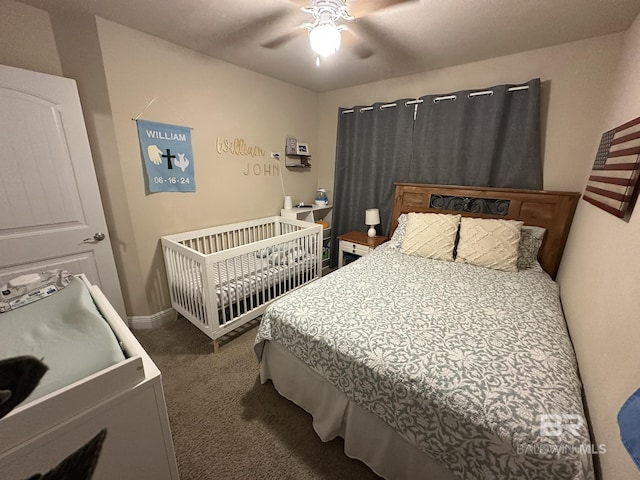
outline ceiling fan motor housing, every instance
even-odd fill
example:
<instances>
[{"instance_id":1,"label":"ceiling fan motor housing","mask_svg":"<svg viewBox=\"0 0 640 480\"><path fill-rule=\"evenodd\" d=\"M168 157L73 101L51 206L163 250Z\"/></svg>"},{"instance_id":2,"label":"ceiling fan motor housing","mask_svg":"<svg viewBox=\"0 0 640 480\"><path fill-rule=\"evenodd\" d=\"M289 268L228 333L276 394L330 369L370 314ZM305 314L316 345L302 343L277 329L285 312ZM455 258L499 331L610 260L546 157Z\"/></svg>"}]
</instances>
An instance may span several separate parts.
<instances>
[{"instance_id":1,"label":"ceiling fan motor housing","mask_svg":"<svg viewBox=\"0 0 640 480\"><path fill-rule=\"evenodd\" d=\"M309 30L309 39L312 50L319 56L325 57L335 54L340 47L341 39L341 31L347 27L336 23L340 20L351 20L354 18L348 14L345 0L312 0L312 7L301 9L304 11L313 15L315 22L302 25ZM315 59L318 65L319 60Z\"/></svg>"},{"instance_id":2,"label":"ceiling fan motor housing","mask_svg":"<svg viewBox=\"0 0 640 480\"><path fill-rule=\"evenodd\" d=\"M313 15L315 21L311 24L305 24L311 29L319 25L330 24L337 26L336 23L341 20L353 20L354 17L351 16L348 11L345 0L313 0L311 7L301 9Z\"/></svg>"},{"instance_id":3,"label":"ceiling fan motor housing","mask_svg":"<svg viewBox=\"0 0 640 480\"><path fill-rule=\"evenodd\" d=\"M347 0L302 0L310 3L309 7L304 7L300 9L311 16L311 21L301 24L293 30L260 44L266 48L276 48L297 37L306 30L309 36L309 41L316 57L316 66L320 64L320 58L335 54L341 45L341 35L343 31L348 36L349 44L355 55L361 59L366 59L373 55L373 51L362 41L361 36L358 32L358 24L354 23L348 25L344 22L354 21L356 17L350 14L347 5ZM371 0L367 2L363 1L354 4L354 10L360 19L372 12L378 11L396 5L418 0ZM300 0L294 2L299 4Z\"/></svg>"}]
</instances>

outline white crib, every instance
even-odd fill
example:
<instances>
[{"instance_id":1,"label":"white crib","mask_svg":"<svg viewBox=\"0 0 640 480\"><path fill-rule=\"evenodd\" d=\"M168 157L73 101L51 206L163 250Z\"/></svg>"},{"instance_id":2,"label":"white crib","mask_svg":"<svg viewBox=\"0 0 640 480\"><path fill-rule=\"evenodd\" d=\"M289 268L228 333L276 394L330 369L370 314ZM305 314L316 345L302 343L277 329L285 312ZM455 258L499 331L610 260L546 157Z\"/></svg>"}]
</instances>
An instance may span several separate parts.
<instances>
[{"instance_id":1,"label":"white crib","mask_svg":"<svg viewBox=\"0 0 640 480\"><path fill-rule=\"evenodd\" d=\"M211 338L214 344L214 352L218 352L219 338L262 314L269 303L279 296L320 277L322 273L322 227L316 224L275 216L161 237L172 307Z\"/></svg>"}]
</instances>

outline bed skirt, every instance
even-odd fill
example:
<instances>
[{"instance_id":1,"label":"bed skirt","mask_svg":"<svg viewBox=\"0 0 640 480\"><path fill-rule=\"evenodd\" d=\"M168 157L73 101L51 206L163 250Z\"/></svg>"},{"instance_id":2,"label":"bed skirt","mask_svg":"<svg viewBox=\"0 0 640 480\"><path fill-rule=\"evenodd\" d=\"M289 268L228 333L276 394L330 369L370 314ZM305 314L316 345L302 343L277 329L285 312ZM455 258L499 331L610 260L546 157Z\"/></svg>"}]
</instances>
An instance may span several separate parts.
<instances>
[{"instance_id":1,"label":"bed skirt","mask_svg":"<svg viewBox=\"0 0 640 480\"><path fill-rule=\"evenodd\" d=\"M277 391L283 396L296 404L312 415L314 429L322 441L329 441L340 435L344 440L344 451L347 456L362 461L381 477L390 480L412 480L418 478L426 480L454 480L454 475L429 456L404 439L378 418L347 398L344 394L326 382L318 375L277 343L265 341L260 366L260 379L263 384L270 378Z\"/></svg>"}]
</instances>

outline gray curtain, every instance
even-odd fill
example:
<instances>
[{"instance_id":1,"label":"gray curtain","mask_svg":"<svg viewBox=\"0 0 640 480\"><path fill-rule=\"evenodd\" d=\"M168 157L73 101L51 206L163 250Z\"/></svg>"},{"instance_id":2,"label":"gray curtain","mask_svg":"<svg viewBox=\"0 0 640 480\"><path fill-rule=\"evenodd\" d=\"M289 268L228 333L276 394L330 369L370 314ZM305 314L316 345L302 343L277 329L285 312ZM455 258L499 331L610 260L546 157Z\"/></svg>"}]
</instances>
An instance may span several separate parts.
<instances>
[{"instance_id":1,"label":"gray curtain","mask_svg":"<svg viewBox=\"0 0 640 480\"><path fill-rule=\"evenodd\" d=\"M534 79L527 83L528 89L508 91L513 85L502 85L488 88L493 94L468 95L479 90L460 91L448 94L423 96L417 110L413 138L413 152L409 173L411 182L458 185L542 189L542 165L540 155L540 79ZM455 95L455 99L437 99Z\"/></svg>"},{"instance_id":2,"label":"gray curtain","mask_svg":"<svg viewBox=\"0 0 640 480\"><path fill-rule=\"evenodd\" d=\"M390 226L393 203L395 181L407 181L410 164L414 113L414 107L404 105L410 98L391 102L397 106L385 106L381 102L367 107L340 108L338 115L337 140L332 225L332 265L337 264L337 236L354 230L365 231L365 209L377 207L380 211L381 223L377 228L378 234L388 235ZM344 113L348 110L354 110L350 113Z\"/></svg>"}]
</instances>

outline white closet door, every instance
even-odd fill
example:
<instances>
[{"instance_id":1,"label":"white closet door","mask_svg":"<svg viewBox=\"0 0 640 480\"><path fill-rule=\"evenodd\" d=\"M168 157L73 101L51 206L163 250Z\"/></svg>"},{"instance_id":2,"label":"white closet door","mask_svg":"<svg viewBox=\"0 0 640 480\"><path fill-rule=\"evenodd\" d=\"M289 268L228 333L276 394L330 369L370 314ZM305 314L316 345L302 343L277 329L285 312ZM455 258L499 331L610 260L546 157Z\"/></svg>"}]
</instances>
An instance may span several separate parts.
<instances>
[{"instance_id":1,"label":"white closet door","mask_svg":"<svg viewBox=\"0 0 640 480\"><path fill-rule=\"evenodd\" d=\"M19 274L50 269L63 268L73 273L85 273L91 282L99 285L121 316L126 319L123 301L103 210L76 85L74 80L0 65L0 284Z\"/></svg>"}]
</instances>

